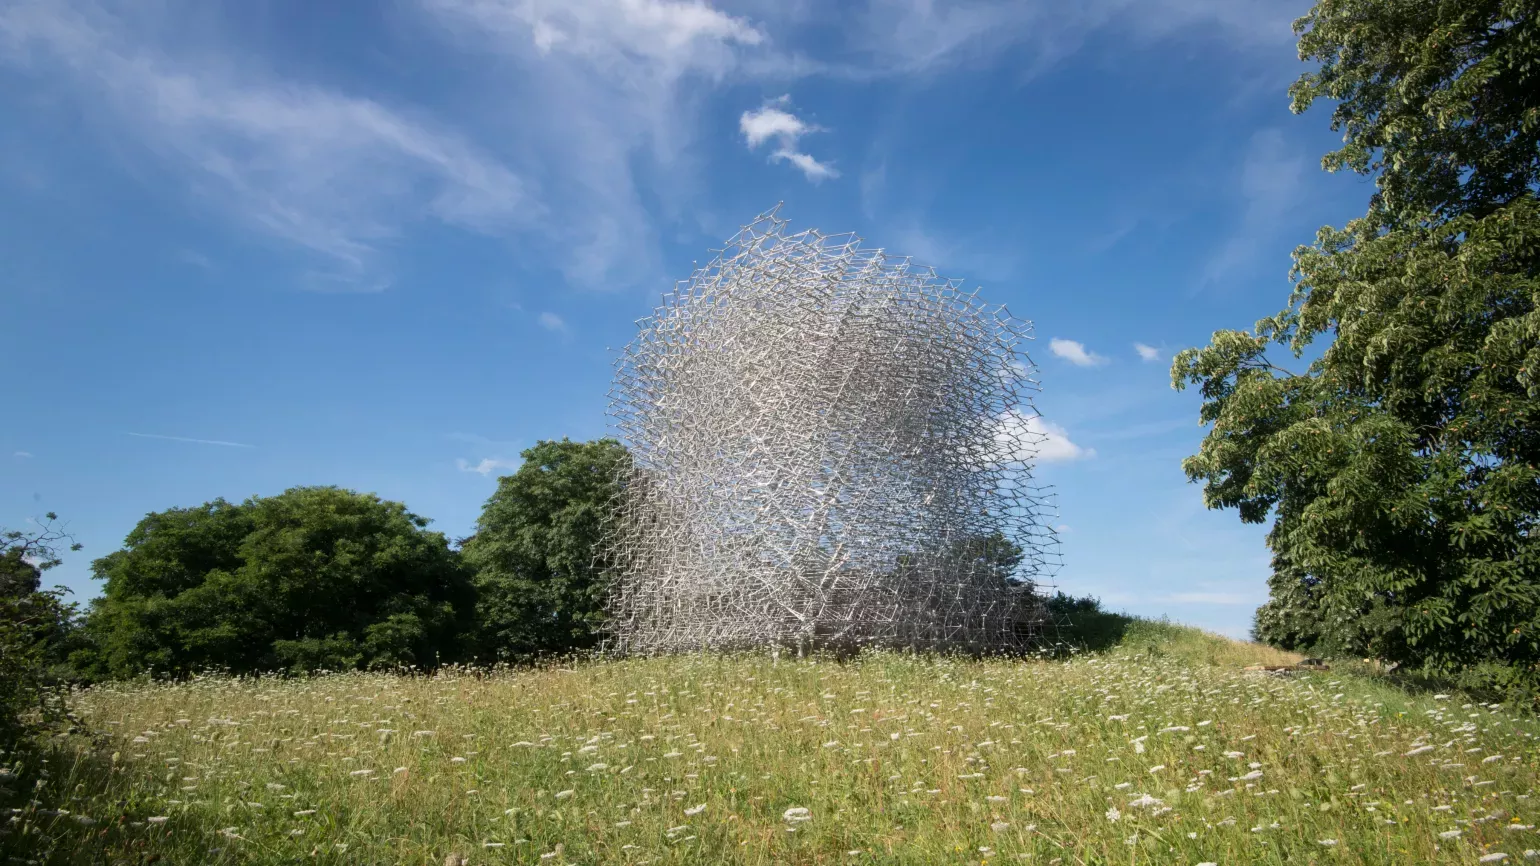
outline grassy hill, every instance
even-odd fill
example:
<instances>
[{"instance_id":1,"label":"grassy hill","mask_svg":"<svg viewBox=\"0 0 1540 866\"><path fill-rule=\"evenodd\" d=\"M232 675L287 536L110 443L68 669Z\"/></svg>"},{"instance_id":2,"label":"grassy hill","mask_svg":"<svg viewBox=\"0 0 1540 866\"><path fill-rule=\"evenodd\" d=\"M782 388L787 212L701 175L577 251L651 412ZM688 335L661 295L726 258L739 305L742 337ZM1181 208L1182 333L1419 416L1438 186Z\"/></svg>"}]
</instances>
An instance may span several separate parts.
<instances>
[{"instance_id":1,"label":"grassy hill","mask_svg":"<svg viewBox=\"0 0 1540 866\"><path fill-rule=\"evenodd\" d=\"M1540 804L1531 795L1537 771L1536 725L1527 717L1449 696L1412 693L1362 675L1337 671L1281 676L1242 671L1247 663L1288 661L1278 652L1163 623L1132 621L1107 649L1055 660L966 660L877 653L847 661L706 655L419 677L350 673L299 680L209 680L95 688L78 699L84 720L104 737L61 740L36 798L62 810L23 806L0 839L0 853L28 849L36 862L125 863L907 863L1322 863L1519 862L1540 848Z\"/></svg>"}]
</instances>

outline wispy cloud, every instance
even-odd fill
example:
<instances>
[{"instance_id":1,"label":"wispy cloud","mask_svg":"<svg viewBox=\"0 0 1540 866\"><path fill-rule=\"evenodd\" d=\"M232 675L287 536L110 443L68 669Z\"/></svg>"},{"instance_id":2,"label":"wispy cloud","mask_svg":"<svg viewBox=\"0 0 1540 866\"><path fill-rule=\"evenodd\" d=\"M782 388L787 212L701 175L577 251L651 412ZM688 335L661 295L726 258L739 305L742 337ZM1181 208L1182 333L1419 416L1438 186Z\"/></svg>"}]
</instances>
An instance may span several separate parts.
<instances>
[{"instance_id":1,"label":"wispy cloud","mask_svg":"<svg viewBox=\"0 0 1540 866\"><path fill-rule=\"evenodd\" d=\"M969 237L935 228L920 227L917 219L910 216L897 216L894 227L883 232L881 237L892 240L892 247L886 247L892 254L910 257L918 264L960 274L968 280L1005 281L1017 272L1020 260L1010 247L986 243L989 238Z\"/></svg>"},{"instance_id":2,"label":"wispy cloud","mask_svg":"<svg viewBox=\"0 0 1540 866\"><path fill-rule=\"evenodd\" d=\"M515 470L522 465L520 461L497 458L484 458L474 464L465 459L461 458L456 460L456 467L463 472L471 472L486 476L504 469Z\"/></svg>"},{"instance_id":3,"label":"wispy cloud","mask_svg":"<svg viewBox=\"0 0 1540 866\"><path fill-rule=\"evenodd\" d=\"M134 437L206 445L241 448L254 448L254 445L229 441L215 440L167 435L132 432L125 434Z\"/></svg>"},{"instance_id":4,"label":"wispy cloud","mask_svg":"<svg viewBox=\"0 0 1540 866\"><path fill-rule=\"evenodd\" d=\"M1141 359L1146 362L1155 362L1161 360L1161 351L1155 347L1139 342L1134 342L1133 347Z\"/></svg>"},{"instance_id":5,"label":"wispy cloud","mask_svg":"<svg viewBox=\"0 0 1540 866\"><path fill-rule=\"evenodd\" d=\"M756 110L743 112L739 120L739 127L750 150L755 150L767 141L774 139L776 146L770 157L772 161L788 161L801 170L809 181L817 183L823 180L838 177L839 173L830 165L819 161L810 155L797 149L802 136L812 132L824 131L819 127L805 122L787 110L790 106L790 95L783 95L766 103Z\"/></svg>"},{"instance_id":6,"label":"wispy cloud","mask_svg":"<svg viewBox=\"0 0 1540 866\"><path fill-rule=\"evenodd\" d=\"M569 330L568 325L562 317L550 312L541 312L537 318L539 325L550 332L566 334Z\"/></svg>"},{"instance_id":7,"label":"wispy cloud","mask_svg":"<svg viewBox=\"0 0 1540 866\"><path fill-rule=\"evenodd\" d=\"M1064 359L1077 366L1088 367L1097 366L1107 363L1108 359L1088 350L1082 342L1058 338L1051 338L1050 343L1050 350L1054 355Z\"/></svg>"},{"instance_id":8,"label":"wispy cloud","mask_svg":"<svg viewBox=\"0 0 1540 866\"><path fill-rule=\"evenodd\" d=\"M661 273L657 221L645 201L656 200L665 220L683 221L701 188L694 150L701 94L744 72L745 59L765 53L768 36L756 23L691 0L417 0L428 16L464 52L495 54L501 62L488 65L487 92L518 94L490 107L492 111L540 121L519 124L520 143L537 166L551 211L545 223L563 254L562 271L571 283L588 288L618 288L649 281Z\"/></svg>"},{"instance_id":9,"label":"wispy cloud","mask_svg":"<svg viewBox=\"0 0 1540 866\"><path fill-rule=\"evenodd\" d=\"M316 287L379 288L386 279L377 270L380 246L410 222L425 217L479 231L498 231L537 210L526 182L495 159L435 123L369 99L302 82L288 81L242 62L230 46L184 45L177 39L174 19L155 16L156 6L18 0L0 7L0 62L33 72L42 87L63 78L91 109L104 109L120 130L175 171L187 193L247 228L318 255L323 271Z\"/></svg>"},{"instance_id":10,"label":"wispy cloud","mask_svg":"<svg viewBox=\"0 0 1540 866\"><path fill-rule=\"evenodd\" d=\"M1276 235L1285 219L1302 200L1301 178L1306 162L1303 156L1289 148L1279 129L1266 129L1253 134L1239 172L1241 211L1234 231L1208 258L1203 266L1200 284L1205 286L1231 279L1253 265L1269 240Z\"/></svg>"},{"instance_id":11,"label":"wispy cloud","mask_svg":"<svg viewBox=\"0 0 1540 866\"><path fill-rule=\"evenodd\" d=\"M572 285L614 289L656 280L662 271L661 238L665 231L717 233L706 210L701 134L723 135L720 115L701 122L716 93L749 83L780 88L812 78L898 79L932 74L1014 53L1012 67L1029 71L1052 66L1103 29L1146 43L1205 34L1235 51L1276 44L1288 58L1290 8L1281 12L1268 0L1090 0L1069 6L1049 0L867 0L832 29L822 6L803 0L739 0L725 10L702 0L414 0L421 35L443 37L456 53L456 93L483 97L436 101L433 112L273 70L299 68L278 58L247 55L236 32L224 37L181 24L182 18L217 22L219 15L171 15L163 4L110 0L16 0L0 6L0 63L25 70L51 98L60 84L114 136L162 159L184 193L265 238L308 252L321 264L313 286L359 290L388 284L391 242L419 221L434 220L470 230L536 242L558 251L560 270ZM771 137L773 159L791 164L812 181L836 176L831 163ZM439 114L451 103L457 113L453 127Z\"/></svg>"},{"instance_id":12,"label":"wispy cloud","mask_svg":"<svg viewBox=\"0 0 1540 866\"><path fill-rule=\"evenodd\" d=\"M13 457L20 459L29 459L35 457L32 453L25 451L18 450L18 451L13 452Z\"/></svg>"},{"instance_id":13,"label":"wispy cloud","mask_svg":"<svg viewBox=\"0 0 1540 866\"><path fill-rule=\"evenodd\" d=\"M852 53L861 59L859 65L846 71L857 74L924 73L956 67L983 65L1010 51L1019 56L1018 68L1025 77L1041 73L1077 51L1097 31L1116 30L1137 41L1146 43L1179 36L1211 35L1238 49L1276 48L1281 59L1291 59L1291 21L1303 11L1301 3L1281 4L1267 0L1084 0L1071 4L1046 0L958 0L931 2L908 0L869 0L850 37Z\"/></svg>"},{"instance_id":14,"label":"wispy cloud","mask_svg":"<svg viewBox=\"0 0 1540 866\"><path fill-rule=\"evenodd\" d=\"M700 122L711 94L747 83L778 87L813 78L888 80L937 74L959 66L996 62L1002 52L1013 52L1013 67L1031 75L1072 55L1098 30L1113 30L1141 44L1200 36L1252 58L1260 46L1272 46L1283 61L1293 62L1290 22L1298 9L1279 9L1273 0L1094 0L1073 4L1042 0L874 0L841 9L840 25L832 28L824 5L778 0L739 0L726 10L700 0L417 0L417 4L462 53L493 53L499 62L482 64L488 78L469 87L496 95L490 113L540 123L519 123L520 145L531 153L550 215L544 220L566 257L562 269L569 282L595 289L642 284L661 277L660 233L670 222L716 235L696 216L705 186L698 156L703 129L719 135L720 125ZM812 181L833 176L834 167L798 148L775 150ZM818 57L798 50L816 44ZM799 129L778 118L783 130Z\"/></svg>"}]
</instances>

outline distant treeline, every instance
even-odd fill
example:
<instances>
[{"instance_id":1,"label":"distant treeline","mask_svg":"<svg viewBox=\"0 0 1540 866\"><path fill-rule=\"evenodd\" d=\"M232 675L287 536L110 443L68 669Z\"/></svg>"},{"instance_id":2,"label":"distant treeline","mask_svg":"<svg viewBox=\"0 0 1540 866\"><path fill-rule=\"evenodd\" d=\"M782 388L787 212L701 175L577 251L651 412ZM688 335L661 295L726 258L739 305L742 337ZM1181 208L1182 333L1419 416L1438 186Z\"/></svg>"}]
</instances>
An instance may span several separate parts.
<instances>
[{"instance_id":1,"label":"distant treeline","mask_svg":"<svg viewBox=\"0 0 1540 866\"><path fill-rule=\"evenodd\" d=\"M6 555L9 597L26 599L41 612L35 644L54 682L83 682L221 671L237 674L358 669L429 669L450 662L516 662L591 649L602 637L605 598L604 523L630 455L616 440L577 441L543 441L524 452L520 469L500 479L471 536L454 543L400 503L336 487L301 487L235 504L221 500L149 514L128 534L121 549L95 560L91 567L103 590L83 611L40 589L41 570L20 546ZM988 563L1002 581L1016 584L1021 548L996 535L968 550ZM1071 610L1095 610L1094 601L1059 598L1049 606L1057 620Z\"/></svg>"},{"instance_id":2,"label":"distant treeline","mask_svg":"<svg viewBox=\"0 0 1540 866\"><path fill-rule=\"evenodd\" d=\"M594 560L601 524L627 451L613 439L543 441L523 453L524 463L488 498L473 535L454 543L401 503L334 487L296 487L277 495L232 503L221 500L149 514L127 535L123 548L92 562L103 591L69 629L63 660L70 674L86 681L219 670L235 673L433 667L450 662L516 660L585 649L597 642L603 599L600 571Z\"/></svg>"}]
</instances>

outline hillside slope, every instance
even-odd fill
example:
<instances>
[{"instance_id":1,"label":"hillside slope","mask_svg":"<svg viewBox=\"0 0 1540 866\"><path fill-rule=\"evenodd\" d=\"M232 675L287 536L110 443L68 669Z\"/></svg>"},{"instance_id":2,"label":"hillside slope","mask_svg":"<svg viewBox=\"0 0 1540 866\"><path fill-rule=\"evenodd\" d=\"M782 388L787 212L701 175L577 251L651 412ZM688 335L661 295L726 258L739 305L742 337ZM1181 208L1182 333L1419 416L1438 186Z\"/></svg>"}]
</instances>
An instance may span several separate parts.
<instances>
[{"instance_id":1,"label":"hillside slope","mask_svg":"<svg viewBox=\"0 0 1540 866\"><path fill-rule=\"evenodd\" d=\"M69 814L16 813L0 852L43 841L60 862L279 863L942 863L1394 863L1519 861L1539 846L1534 723L1505 711L1432 695L1418 696L1338 672L1270 675L1241 671L1245 663L1286 661L1277 652L1167 624L1134 621L1113 648L1064 660L965 660L876 653L847 662L707 655L590 663L526 671L451 672L430 678L348 673L305 680L229 680L97 688L79 698L86 720L111 738L94 750L84 737L62 745L38 800L61 803Z\"/></svg>"}]
</instances>

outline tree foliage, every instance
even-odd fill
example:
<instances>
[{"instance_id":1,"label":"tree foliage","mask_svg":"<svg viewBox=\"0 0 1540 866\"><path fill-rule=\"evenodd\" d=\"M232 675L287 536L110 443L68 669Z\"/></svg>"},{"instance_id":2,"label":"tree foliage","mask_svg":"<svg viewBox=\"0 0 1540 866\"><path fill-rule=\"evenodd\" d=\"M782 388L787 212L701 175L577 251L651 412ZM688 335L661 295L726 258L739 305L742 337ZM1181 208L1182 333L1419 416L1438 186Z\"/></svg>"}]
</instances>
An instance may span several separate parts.
<instances>
[{"instance_id":1,"label":"tree foliage","mask_svg":"<svg viewBox=\"0 0 1540 866\"><path fill-rule=\"evenodd\" d=\"M1331 128L1344 134L1344 146L1324 157L1324 168L1376 175L1373 210L1402 222L1418 222L1425 217L1484 216L1504 204L1532 194L1540 174L1534 143L1540 127L1540 20L1534 0L1320 0L1308 14L1295 23L1301 60L1318 62L1318 70L1303 75L1291 89L1292 107L1297 114L1323 98L1335 102Z\"/></svg>"},{"instance_id":2,"label":"tree foliage","mask_svg":"<svg viewBox=\"0 0 1540 866\"><path fill-rule=\"evenodd\" d=\"M0 750L7 749L27 732L63 720L66 714L59 671L64 646L70 631L74 606L63 602L64 590L46 590L41 587L42 573L60 564L62 548L81 549L59 525L57 515L50 513L31 531L10 530L0 533Z\"/></svg>"},{"instance_id":3,"label":"tree foliage","mask_svg":"<svg viewBox=\"0 0 1540 866\"><path fill-rule=\"evenodd\" d=\"M1279 645L1364 653L1447 672L1485 663L1532 677L1540 660L1540 553L1533 534L1540 507L1540 208L1534 195L1540 164L1540 62L1535 4L1496 0L1322 0L1298 23L1301 56L1321 63L1291 91L1298 112L1322 97L1336 101L1333 123L1346 142L1322 164L1374 175L1378 187L1367 214L1342 228L1322 228L1314 245L1295 252L1290 306L1247 331L1217 331L1208 347L1181 352L1171 368L1175 388L1196 385L1204 399L1200 418L1212 426L1198 453L1183 463L1190 480L1202 482L1209 507L1236 509L1244 522L1273 521L1271 599L1257 614L1256 635ZM1268 351L1280 347L1300 359L1319 341L1318 357L1297 374L1275 364Z\"/></svg>"},{"instance_id":4,"label":"tree foliage","mask_svg":"<svg viewBox=\"0 0 1540 866\"><path fill-rule=\"evenodd\" d=\"M522 453L523 463L515 473L500 479L497 491L487 500L474 535L462 547L467 563L475 569L482 654L487 658L522 659L543 654L567 652L595 646L604 617L605 587L600 553L603 525L618 489L619 472L631 460L623 445L612 439L579 442L542 441Z\"/></svg>"},{"instance_id":5,"label":"tree foliage","mask_svg":"<svg viewBox=\"0 0 1540 866\"><path fill-rule=\"evenodd\" d=\"M124 548L94 562L92 571L105 582L104 595L93 606L86 627L96 646L79 660L95 676L123 677L149 672L178 675L215 667L241 673L413 665L424 667L457 657L472 614L473 591L466 571L442 534L425 530L428 521L407 511L403 504L333 487L298 487L272 497L254 497L236 505L222 500L149 514L128 535Z\"/></svg>"}]
</instances>

